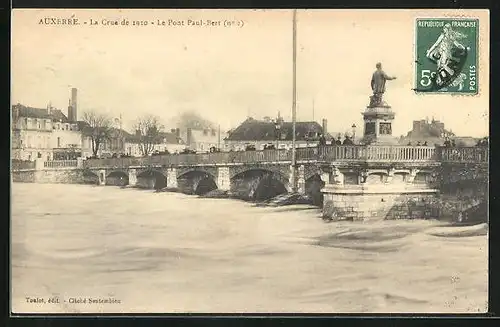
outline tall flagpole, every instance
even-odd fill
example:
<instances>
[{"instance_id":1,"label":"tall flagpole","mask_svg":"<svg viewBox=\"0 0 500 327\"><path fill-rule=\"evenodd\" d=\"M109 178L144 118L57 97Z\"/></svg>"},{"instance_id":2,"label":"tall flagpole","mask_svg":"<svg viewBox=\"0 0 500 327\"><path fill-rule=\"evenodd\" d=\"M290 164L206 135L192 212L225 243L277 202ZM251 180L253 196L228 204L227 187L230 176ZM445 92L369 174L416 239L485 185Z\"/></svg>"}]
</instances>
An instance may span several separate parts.
<instances>
[{"instance_id":1,"label":"tall flagpole","mask_svg":"<svg viewBox=\"0 0 500 327\"><path fill-rule=\"evenodd\" d=\"M312 119L314 123L315 120L315 101L313 97L312 106Z\"/></svg>"},{"instance_id":2,"label":"tall flagpole","mask_svg":"<svg viewBox=\"0 0 500 327\"><path fill-rule=\"evenodd\" d=\"M297 11L295 8L293 11L293 86L292 117L292 163L291 161L292 167L292 192L297 192L296 159L296 91L297 93L296 86L296 68L297 46L296 15Z\"/></svg>"}]
</instances>

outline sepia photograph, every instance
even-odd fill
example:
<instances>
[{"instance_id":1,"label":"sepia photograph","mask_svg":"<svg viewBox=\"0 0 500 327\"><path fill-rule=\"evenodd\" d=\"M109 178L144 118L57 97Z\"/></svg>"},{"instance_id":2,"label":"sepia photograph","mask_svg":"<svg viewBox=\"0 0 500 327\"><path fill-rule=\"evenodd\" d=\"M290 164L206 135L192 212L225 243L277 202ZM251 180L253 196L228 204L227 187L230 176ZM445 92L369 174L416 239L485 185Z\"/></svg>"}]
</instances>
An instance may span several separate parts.
<instances>
[{"instance_id":1,"label":"sepia photograph","mask_svg":"<svg viewBox=\"0 0 500 327\"><path fill-rule=\"evenodd\" d=\"M390 313L486 313L488 309L490 23L489 10L275 9L258 10L144 9L13 9L11 32L11 127L10 314L144 313L149 314Z\"/></svg>"}]
</instances>

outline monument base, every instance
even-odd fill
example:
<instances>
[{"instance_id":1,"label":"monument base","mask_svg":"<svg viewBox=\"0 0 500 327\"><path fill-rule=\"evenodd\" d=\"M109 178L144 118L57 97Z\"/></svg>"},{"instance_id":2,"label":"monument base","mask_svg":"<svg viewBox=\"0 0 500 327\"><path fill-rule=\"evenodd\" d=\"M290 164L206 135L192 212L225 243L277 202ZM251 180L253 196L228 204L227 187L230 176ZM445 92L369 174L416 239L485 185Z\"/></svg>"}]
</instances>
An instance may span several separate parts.
<instances>
[{"instance_id":1,"label":"monument base","mask_svg":"<svg viewBox=\"0 0 500 327\"><path fill-rule=\"evenodd\" d=\"M390 106L386 105L378 105L376 106L368 106L362 114L365 123L364 128L363 144L394 145L398 144L398 140L392 136L392 123L395 117L395 114Z\"/></svg>"},{"instance_id":2,"label":"monument base","mask_svg":"<svg viewBox=\"0 0 500 327\"><path fill-rule=\"evenodd\" d=\"M438 191L424 187L394 187L387 185L368 186L360 185L346 187L342 186L327 185L322 191L324 197L323 214L323 218L334 220L355 220L359 221L368 220L416 219L424 219L437 218L439 215L438 202Z\"/></svg>"}]
</instances>

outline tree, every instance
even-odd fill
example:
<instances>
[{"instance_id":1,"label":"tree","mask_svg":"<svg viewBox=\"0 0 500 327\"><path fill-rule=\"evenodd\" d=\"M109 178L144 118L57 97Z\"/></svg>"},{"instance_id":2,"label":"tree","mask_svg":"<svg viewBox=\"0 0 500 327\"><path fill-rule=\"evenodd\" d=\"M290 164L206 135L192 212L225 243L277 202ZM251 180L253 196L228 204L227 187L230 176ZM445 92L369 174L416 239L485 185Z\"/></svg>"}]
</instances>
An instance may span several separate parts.
<instances>
[{"instance_id":1,"label":"tree","mask_svg":"<svg viewBox=\"0 0 500 327\"><path fill-rule=\"evenodd\" d=\"M109 140L111 131L112 121L107 115L98 113L94 111L88 111L83 113L82 119L85 124L82 131L83 135L90 137L93 155L94 157L97 156L98 151L101 145L107 140Z\"/></svg>"},{"instance_id":2,"label":"tree","mask_svg":"<svg viewBox=\"0 0 500 327\"><path fill-rule=\"evenodd\" d=\"M146 115L137 119L133 129L136 131L136 134L139 138L139 148L143 156L151 154L154 149L155 145L161 142L160 138L160 134L164 127L160 122L160 119L156 116L150 115Z\"/></svg>"}]
</instances>

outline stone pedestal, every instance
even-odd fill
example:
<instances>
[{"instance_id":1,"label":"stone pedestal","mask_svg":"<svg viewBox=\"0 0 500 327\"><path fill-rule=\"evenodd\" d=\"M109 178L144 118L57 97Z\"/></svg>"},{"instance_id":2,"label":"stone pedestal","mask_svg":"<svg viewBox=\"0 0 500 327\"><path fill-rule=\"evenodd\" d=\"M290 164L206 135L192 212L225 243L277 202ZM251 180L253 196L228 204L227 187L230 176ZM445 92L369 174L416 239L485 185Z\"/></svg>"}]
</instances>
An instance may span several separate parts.
<instances>
[{"instance_id":1,"label":"stone pedestal","mask_svg":"<svg viewBox=\"0 0 500 327\"><path fill-rule=\"evenodd\" d=\"M385 144L389 145L393 144L397 144L397 140L392 135L392 126L395 115L391 107L385 103L376 103L378 104L369 105L363 113L362 113L364 121L364 127L363 142L366 144Z\"/></svg>"}]
</instances>

